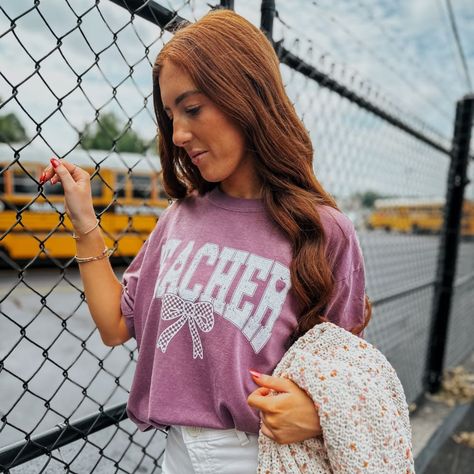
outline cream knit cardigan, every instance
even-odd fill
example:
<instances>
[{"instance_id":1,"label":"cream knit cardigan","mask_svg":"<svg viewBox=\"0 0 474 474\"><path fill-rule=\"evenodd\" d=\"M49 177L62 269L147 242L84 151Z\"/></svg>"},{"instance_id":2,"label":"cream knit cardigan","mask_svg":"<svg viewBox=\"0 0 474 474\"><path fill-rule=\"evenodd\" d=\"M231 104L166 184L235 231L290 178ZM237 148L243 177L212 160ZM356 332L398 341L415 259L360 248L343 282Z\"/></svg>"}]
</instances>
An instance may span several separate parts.
<instances>
[{"instance_id":1,"label":"cream knit cardigan","mask_svg":"<svg viewBox=\"0 0 474 474\"><path fill-rule=\"evenodd\" d=\"M297 443L280 445L259 432L258 474L306 473L315 474L343 473L348 474L411 474L415 473L411 445L411 433L407 405L403 389L394 369L380 351L360 338L331 323L318 324L297 340L285 355L274 371L272 375L288 377L309 394L319 411L322 436Z\"/></svg>"}]
</instances>

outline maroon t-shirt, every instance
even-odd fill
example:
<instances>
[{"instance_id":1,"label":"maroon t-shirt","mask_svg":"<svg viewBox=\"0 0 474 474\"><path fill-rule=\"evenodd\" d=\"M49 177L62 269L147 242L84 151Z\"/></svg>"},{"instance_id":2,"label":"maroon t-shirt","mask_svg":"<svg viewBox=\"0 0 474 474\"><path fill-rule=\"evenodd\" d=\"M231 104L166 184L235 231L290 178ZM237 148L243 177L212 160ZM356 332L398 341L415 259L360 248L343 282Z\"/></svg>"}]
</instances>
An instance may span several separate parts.
<instances>
[{"instance_id":1,"label":"maroon t-shirt","mask_svg":"<svg viewBox=\"0 0 474 474\"><path fill-rule=\"evenodd\" d=\"M249 374L249 368L270 374L285 353L285 344L297 325L298 304L292 291L289 268L292 256L289 239L268 215L262 200L233 198L216 188L204 197L192 196L175 203L165 211L149 238L123 276L122 311L131 335L136 338L139 354L127 408L129 417L142 430L169 425L199 426L217 429L235 429L258 434L259 424L258 412L247 405L247 397L256 387ZM319 206L318 210L327 236L326 252L336 281L335 291L326 312L327 319L349 330L363 322L365 282L362 252L352 223L344 214L327 206Z\"/></svg>"}]
</instances>

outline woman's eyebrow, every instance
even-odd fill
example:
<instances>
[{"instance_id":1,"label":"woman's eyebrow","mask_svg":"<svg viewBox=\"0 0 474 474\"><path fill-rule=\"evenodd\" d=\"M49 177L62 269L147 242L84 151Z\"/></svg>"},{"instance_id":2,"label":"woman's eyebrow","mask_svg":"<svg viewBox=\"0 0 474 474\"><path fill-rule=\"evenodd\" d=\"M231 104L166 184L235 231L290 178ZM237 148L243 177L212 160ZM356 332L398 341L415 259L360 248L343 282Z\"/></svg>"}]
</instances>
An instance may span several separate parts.
<instances>
[{"instance_id":1,"label":"woman's eyebrow","mask_svg":"<svg viewBox=\"0 0 474 474\"><path fill-rule=\"evenodd\" d=\"M202 92L196 89L194 90L192 90L186 91L182 93L175 98L175 106L178 106L180 102L181 102L188 97L192 95L199 94ZM165 106L164 105L164 110L170 111L169 107Z\"/></svg>"}]
</instances>

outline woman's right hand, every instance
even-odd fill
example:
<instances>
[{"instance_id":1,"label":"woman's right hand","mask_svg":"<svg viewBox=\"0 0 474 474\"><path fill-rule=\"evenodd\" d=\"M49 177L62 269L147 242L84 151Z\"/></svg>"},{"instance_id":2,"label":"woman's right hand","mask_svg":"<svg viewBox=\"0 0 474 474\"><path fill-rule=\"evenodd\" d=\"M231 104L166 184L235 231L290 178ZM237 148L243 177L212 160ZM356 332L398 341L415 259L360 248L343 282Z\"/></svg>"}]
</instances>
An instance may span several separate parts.
<instances>
[{"instance_id":1,"label":"woman's right hand","mask_svg":"<svg viewBox=\"0 0 474 474\"><path fill-rule=\"evenodd\" d=\"M40 178L40 185L49 180L54 184L60 182L64 189L65 203L65 210L72 223L76 233L82 233L92 226L96 221L96 216L93 207L89 174L78 166L56 158L51 158L51 165L44 170Z\"/></svg>"}]
</instances>

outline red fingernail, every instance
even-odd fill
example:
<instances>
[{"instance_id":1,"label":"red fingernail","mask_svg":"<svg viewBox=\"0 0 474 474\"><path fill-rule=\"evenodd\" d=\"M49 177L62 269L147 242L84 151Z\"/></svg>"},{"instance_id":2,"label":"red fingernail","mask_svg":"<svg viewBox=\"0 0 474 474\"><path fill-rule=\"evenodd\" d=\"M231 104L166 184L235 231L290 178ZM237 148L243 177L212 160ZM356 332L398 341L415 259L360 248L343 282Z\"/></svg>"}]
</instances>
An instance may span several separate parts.
<instances>
[{"instance_id":1,"label":"red fingernail","mask_svg":"<svg viewBox=\"0 0 474 474\"><path fill-rule=\"evenodd\" d=\"M249 368L249 371L253 377L258 378L261 376L261 373L257 372L259 371L251 370Z\"/></svg>"},{"instance_id":2,"label":"red fingernail","mask_svg":"<svg viewBox=\"0 0 474 474\"><path fill-rule=\"evenodd\" d=\"M46 180L45 173L46 172L42 172L41 177L40 175L39 181L40 185L44 184L45 180Z\"/></svg>"},{"instance_id":3,"label":"red fingernail","mask_svg":"<svg viewBox=\"0 0 474 474\"><path fill-rule=\"evenodd\" d=\"M55 158L51 158L50 163L51 161L52 166L55 168L57 168L60 164L59 160L58 160Z\"/></svg>"}]
</instances>

